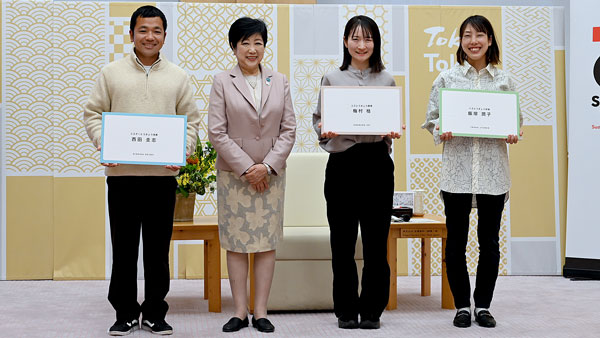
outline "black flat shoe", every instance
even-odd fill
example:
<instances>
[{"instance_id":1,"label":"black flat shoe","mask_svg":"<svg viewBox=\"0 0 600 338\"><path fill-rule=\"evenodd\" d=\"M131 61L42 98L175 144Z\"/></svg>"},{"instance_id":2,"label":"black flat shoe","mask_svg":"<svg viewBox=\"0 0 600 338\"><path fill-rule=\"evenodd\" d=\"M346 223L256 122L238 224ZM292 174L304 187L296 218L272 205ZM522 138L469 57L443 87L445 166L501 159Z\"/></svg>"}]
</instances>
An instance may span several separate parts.
<instances>
[{"instance_id":1,"label":"black flat shoe","mask_svg":"<svg viewBox=\"0 0 600 338\"><path fill-rule=\"evenodd\" d=\"M485 310L480 310L475 316L475 320L481 327L492 328L496 326L496 322L494 318L490 313L489 311Z\"/></svg>"},{"instance_id":2,"label":"black flat shoe","mask_svg":"<svg viewBox=\"0 0 600 338\"><path fill-rule=\"evenodd\" d=\"M358 320L356 319L350 319L346 320L342 318L338 318L338 327L342 329L357 329L359 326Z\"/></svg>"},{"instance_id":3,"label":"black flat shoe","mask_svg":"<svg viewBox=\"0 0 600 338\"><path fill-rule=\"evenodd\" d=\"M267 333L274 332L275 328L270 321L266 318L261 318L257 319L253 316L252 320L252 324L258 331Z\"/></svg>"},{"instance_id":4,"label":"black flat shoe","mask_svg":"<svg viewBox=\"0 0 600 338\"><path fill-rule=\"evenodd\" d=\"M362 317L359 326L360 329L379 329L380 327L380 320L378 319L362 319Z\"/></svg>"},{"instance_id":5,"label":"black flat shoe","mask_svg":"<svg viewBox=\"0 0 600 338\"><path fill-rule=\"evenodd\" d=\"M223 332L234 332L238 331L242 328L247 327L249 326L249 322L247 317L243 320L237 317L232 317L222 328Z\"/></svg>"},{"instance_id":6,"label":"black flat shoe","mask_svg":"<svg viewBox=\"0 0 600 338\"><path fill-rule=\"evenodd\" d=\"M460 310L462 311L457 311L453 321L454 326L461 328L471 327L471 314L470 312L465 310Z\"/></svg>"}]
</instances>

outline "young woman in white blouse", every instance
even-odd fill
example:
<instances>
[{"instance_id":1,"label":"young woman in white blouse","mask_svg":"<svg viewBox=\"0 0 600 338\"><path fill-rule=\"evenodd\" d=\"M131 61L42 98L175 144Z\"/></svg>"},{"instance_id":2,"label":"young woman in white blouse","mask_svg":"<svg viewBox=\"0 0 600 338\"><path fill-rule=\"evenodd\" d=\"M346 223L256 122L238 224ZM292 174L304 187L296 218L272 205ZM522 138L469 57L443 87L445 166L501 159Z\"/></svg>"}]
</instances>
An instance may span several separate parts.
<instances>
[{"instance_id":1,"label":"young woman in white blouse","mask_svg":"<svg viewBox=\"0 0 600 338\"><path fill-rule=\"evenodd\" d=\"M388 302L389 292L390 270L387 260L387 241L390 224L394 184L394 166L390 154L392 139L401 137L395 131L385 135L338 135L333 132L321 133L320 97L313 119L313 125L319 137L320 146L330 154L326 169L324 190L327 203L327 215L329 224L332 255L334 311L338 319L338 327L345 329L378 329L380 325L380 316ZM396 86L393 77L385 71L381 58L381 38L377 24L371 18L359 15L352 18L346 24L343 39L344 58L341 68L324 75L321 86ZM359 224L362 238L364 263L360 296L358 292L359 281L354 257Z\"/></svg>"},{"instance_id":2,"label":"young woman in white blouse","mask_svg":"<svg viewBox=\"0 0 600 338\"><path fill-rule=\"evenodd\" d=\"M439 134L439 88L476 89L498 91L515 91L515 84L505 71L494 67L500 62L499 49L491 23L483 16L475 15L466 19L460 27L460 45L456 53L458 64L439 74L433 84L425 123L421 126L433 134L435 145L443 143L442 170L440 188L445 210L448 233L446 251L447 275L457 311L453 323L456 327L470 327L471 320L470 285L465 256L469 229L469 215L473 207L477 208L478 216L478 239L480 250L475 289L473 295L475 306L475 321L482 327L495 327L496 323L489 311L497 277L500 257L499 244L499 233L502 214L510 187L510 174L507 148L507 144L517 144L519 137L511 134L505 139L462 137L453 137L452 131Z\"/></svg>"}]
</instances>

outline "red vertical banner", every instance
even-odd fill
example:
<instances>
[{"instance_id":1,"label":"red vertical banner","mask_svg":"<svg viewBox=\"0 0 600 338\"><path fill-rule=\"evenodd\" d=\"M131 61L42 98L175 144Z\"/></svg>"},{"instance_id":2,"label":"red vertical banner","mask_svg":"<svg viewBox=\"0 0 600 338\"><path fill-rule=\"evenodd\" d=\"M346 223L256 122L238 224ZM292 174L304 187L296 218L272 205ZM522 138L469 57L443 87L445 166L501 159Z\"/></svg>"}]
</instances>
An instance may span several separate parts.
<instances>
[{"instance_id":1,"label":"red vertical banner","mask_svg":"<svg viewBox=\"0 0 600 338\"><path fill-rule=\"evenodd\" d=\"M600 27L593 27L593 36L592 41L595 42L600 42Z\"/></svg>"}]
</instances>

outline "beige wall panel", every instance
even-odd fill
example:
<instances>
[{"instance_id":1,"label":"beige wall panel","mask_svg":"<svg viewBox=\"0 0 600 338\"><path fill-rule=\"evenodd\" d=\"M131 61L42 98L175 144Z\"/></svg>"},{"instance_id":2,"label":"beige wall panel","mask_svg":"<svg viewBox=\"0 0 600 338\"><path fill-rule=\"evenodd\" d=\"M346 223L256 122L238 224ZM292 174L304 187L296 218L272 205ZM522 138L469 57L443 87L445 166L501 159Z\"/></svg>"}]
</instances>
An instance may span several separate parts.
<instances>
[{"instance_id":1,"label":"beige wall panel","mask_svg":"<svg viewBox=\"0 0 600 338\"><path fill-rule=\"evenodd\" d=\"M406 172L406 137L404 134L400 139L396 139L393 143L394 151L394 162L395 168L394 172L395 182L395 191L407 191ZM394 76L395 81L396 85L403 88L402 93L402 97L403 107L406 107L405 102L406 102L405 89L405 76ZM403 122L406 121L406 112L403 112Z\"/></svg>"},{"instance_id":2,"label":"beige wall panel","mask_svg":"<svg viewBox=\"0 0 600 338\"><path fill-rule=\"evenodd\" d=\"M566 229L567 193L567 163L567 134L566 111L566 96L565 73L565 50L556 50L555 55L556 93L556 123L557 127L558 165L559 199L560 221L561 257L561 266L564 265Z\"/></svg>"},{"instance_id":3,"label":"beige wall panel","mask_svg":"<svg viewBox=\"0 0 600 338\"><path fill-rule=\"evenodd\" d=\"M174 265L174 246L175 248L173 241L171 241L169 252L169 263L170 273L170 277L172 280L175 276Z\"/></svg>"},{"instance_id":4,"label":"beige wall panel","mask_svg":"<svg viewBox=\"0 0 600 338\"><path fill-rule=\"evenodd\" d=\"M29 279L52 279L53 273L53 177L10 177L6 178L6 276L8 280Z\"/></svg>"},{"instance_id":5,"label":"beige wall panel","mask_svg":"<svg viewBox=\"0 0 600 338\"><path fill-rule=\"evenodd\" d=\"M178 269L177 274L179 279L200 279L204 277L204 266L203 262L204 256L204 244L178 244Z\"/></svg>"},{"instance_id":6,"label":"beige wall panel","mask_svg":"<svg viewBox=\"0 0 600 338\"><path fill-rule=\"evenodd\" d=\"M408 276L408 239L399 239L397 243L397 276Z\"/></svg>"},{"instance_id":7,"label":"beige wall panel","mask_svg":"<svg viewBox=\"0 0 600 338\"><path fill-rule=\"evenodd\" d=\"M140 7L145 5L149 5L156 6L156 3L152 2L129 2L131 3L123 2L114 2L109 4L109 17L130 17L136 9Z\"/></svg>"},{"instance_id":8,"label":"beige wall panel","mask_svg":"<svg viewBox=\"0 0 600 338\"><path fill-rule=\"evenodd\" d=\"M552 237L556 236L555 223L553 141L552 126L524 126L524 139L516 145L511 145L509 149L509 156L511 168L512 187L510 193L511 212L510 219L512 237Z\"/></svg>"},{"instance_id":9,"label":"beige wall panel","mask_svg":"<svg viewBox=\"0 0 600 338\"><path fill-rule=\"evenodd\" d=\"M425 120L431 87L433 82L441 70L455 62L455 55L457 48L457 40L452 38L459 35L458 29L461 23L470 15L479 14L485 16L491 21L499 43L501 46L502 12L500 7L476 7L462 6L458 7L448 6L409 6L409 18L410 84L410 106L411 118L410 125L406 127L411 134L410 150L411 154L432 154L441 153L442 147L435 147L430 133L420 128ZM435 34L425 33L426 29L435 29L435 27L443 27L445 31ZM452 34L456 28L456 34Z\"/></svg>"},{"instance_id":10,"label":"beige wall panel","mask_svg":"<svg viewBox=\"0 0 600 338\"><path fill-rule=\"evenodd\" d=\"M54 178L54 279L60 280L69 279L105 279L105 177L69 177L67 178Z\"/></svg>"},{"instance_id":11,"label":"beige wall panel","mask_svg":"<svg viewBox=\"0 0 600 338\"><path fill-rule=\"evenodd\" d=\"M180 279L195 279L204 278L204 255L203 244L179 244L178 247L178 266L177 277ZM226 250L221 249L221 278L228 278L228 275L226 259ZM171 244L171 253L170 257L171 271L171 278L174 278L173 263L173 256L172 252L174 248L174 244Z\"/></svg>"},{"instance_id":12,"label":"beige wall panel","mask_svg":"<svg viewBox=\"0 0 600 338\"><path fill-rule=\"evenodd\" d=\"M290 13L289 6L283 5L277 7L277 28L278 30L277 35L278 39L277 44L278 44L277 59L278 64L276 70L281 73L285 74L288 80L291 81L290 74L290 27L289 23L290 19Z\"/></svg>"},{"instance_id":13,"label":"beige wall panel","mask_svg":"<svg viewBox=\"0 0 600 338\"><path fill-rule=\"evenodd\" d=\"M228 274L227 263L226 257L227 251L223 249L221 249L221 274L222 278L228 278Z\"/></svg>"}]
</instances>

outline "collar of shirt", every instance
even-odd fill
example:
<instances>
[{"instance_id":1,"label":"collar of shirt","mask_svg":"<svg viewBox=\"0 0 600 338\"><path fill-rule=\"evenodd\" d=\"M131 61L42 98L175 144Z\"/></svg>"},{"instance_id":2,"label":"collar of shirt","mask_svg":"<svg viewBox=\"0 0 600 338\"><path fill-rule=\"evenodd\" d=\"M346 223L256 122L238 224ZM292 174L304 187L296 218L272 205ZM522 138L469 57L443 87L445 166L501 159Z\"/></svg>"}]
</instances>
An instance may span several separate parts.
<instances>
[{"instance_id":1,"label":"collar of shirt","mask_svg":"<svg viewBox=\"0 0 600 338\"><path fill-rule=\"evenodd\" d=\"M470 69L474 69L473 70L477 75L477 70L470 64L466 60L464 64L465 65L459 65L460 68L461 66L461 71L464 76L466 76ZM481 70L486 70L492 77L493 78L497 74L497 70L495 66L489 63L488 63L486 67Z\"/></svg>"},{"instance_id":2,"label":"collar of shirt","mask_svg":"<svg viewBox=\"0 0 600 338\"><path fill-rule=\"evenodd\" d=\"M360 70L355 68L350 65L348 65L348 71L356 75L364 78L371 74L371 69L370 67L364 70Z\"/></svg>"},{"instance_id":3,"label":"collar of shirt","mask_svg":"<svg viewBox=\"0 0 600 338\"><path fill-rule=\"evenodd\" d=\"M135 52L135 46L130 54L130 55L133 59L134 63L140 65L141 67L145 67L145 66L140 60ZM156 66L156 68L160 67L160 64L163 59L163 57L161 53L159 53L158 56L157 60L151 65L149 66L152 68Z\"/></svg>"}]
</instances>

